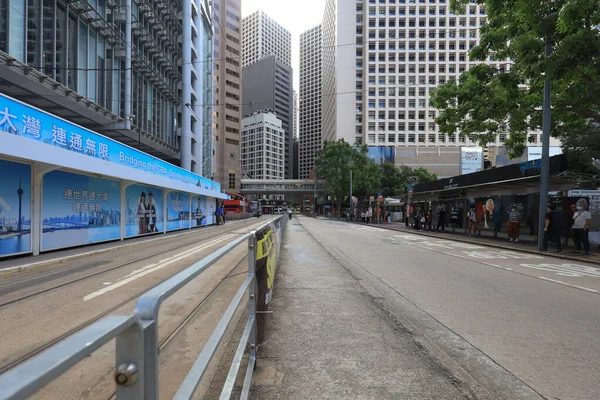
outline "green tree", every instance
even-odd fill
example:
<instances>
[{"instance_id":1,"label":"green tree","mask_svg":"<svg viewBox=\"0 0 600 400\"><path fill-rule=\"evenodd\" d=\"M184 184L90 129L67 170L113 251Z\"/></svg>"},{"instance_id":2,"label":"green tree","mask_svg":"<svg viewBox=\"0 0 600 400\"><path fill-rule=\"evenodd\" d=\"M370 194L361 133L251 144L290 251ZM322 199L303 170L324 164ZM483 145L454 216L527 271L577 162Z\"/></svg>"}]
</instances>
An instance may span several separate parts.
<instances>
[{"instance_id":1,"label":"green tree","mask_svg":"<svg viewBox=\"0 0 600 400\"><path fill-rule=\"evenodd\" d=\"M370 160L367 156L367 147L363 146L357 149L342 139L334 142L325 142L323 148L317 157L316 163L318 176L322 179L326 179L326 187L328 195L334 202L339 213L340 212L342 203L348 199L350 190L350 170L352 170L353 178L353 194L360 197L368 195L377 192L381 184L381 173L377 165Z\"/></svg>"},{"instance_id":2,"label":"green tree","mask_svg":"<svg viewBox=\"0 0 600 400\"><path fill-rule=\"evenodd\" d=\"M437 180L437 175L432 173L421 167L419 168L413 169L405 165L403 165L398 168L392 163L385 162L381 166L382 177L381 180L381 192L383 196L388 197L396 195L403 195L407 194L407 187L414 184L433 181Z\"/></svg>"},{"instance_id":3,"label":"green tree","mask_svg":"<svg viewBox=\"0 0 600 400\"><path fill-rule=\"evenodd\" d=\"M477 65L462 74L459 83L452 81L440 86L432 94L430 103L441 111L437 121L443 134L460 132L478 139L484 145L502 131L510 135L506 143L513 157L520 156L526 144L528 131L542 128L543 81L547 75L552 79L552 114L551 135L562 139L566 151L572 154L600 154L600 143L597 139L600 132L600 40L600 6L598 0L478 0L477 3L486 5L487 22L481 29L481 43L470 52L471 59L484 61L491 57L496 60L511 59L511 67L502 71L491 65ZM452 0L452 6L457 13L467 5L468 0ZM546 41L551 43L554 53L549 57L545 56Z\"/></svg>"}]
</instances>

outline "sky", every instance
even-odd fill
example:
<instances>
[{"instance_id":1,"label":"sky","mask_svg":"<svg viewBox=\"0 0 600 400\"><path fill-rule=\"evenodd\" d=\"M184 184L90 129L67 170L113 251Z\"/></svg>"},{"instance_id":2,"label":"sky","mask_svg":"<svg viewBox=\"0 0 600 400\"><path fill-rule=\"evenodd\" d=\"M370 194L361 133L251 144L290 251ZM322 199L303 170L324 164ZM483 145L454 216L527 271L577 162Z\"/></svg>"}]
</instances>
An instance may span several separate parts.
<instances>
[{"instance_id":1,"label":"sky","mask_svg":"<svg viewBox=\"0 0 600 400\"><path fill-rule=\"evenodd\" d=\"M262 10L280 24L291 32L292 38L292 67L294 71L294 89L299 93L299 40L300 34L320 23L321 23L326 0L242 0L242 16L245 17L258 10Z\"/></svg>"}]
</instances>

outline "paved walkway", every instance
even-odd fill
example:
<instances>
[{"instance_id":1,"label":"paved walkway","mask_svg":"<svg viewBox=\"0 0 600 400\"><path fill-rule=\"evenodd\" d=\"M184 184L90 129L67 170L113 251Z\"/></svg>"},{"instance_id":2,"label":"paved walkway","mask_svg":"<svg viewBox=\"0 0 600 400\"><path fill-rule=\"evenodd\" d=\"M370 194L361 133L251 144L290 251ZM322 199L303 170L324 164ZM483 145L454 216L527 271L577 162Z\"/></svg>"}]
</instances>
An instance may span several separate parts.
<instances>
[{"instance_id":1,"label":"paved walkway","mask_svg":"<svg viewBox=\"0 0 600 400\"><path fill-rule=\"evenodd\" d=\"M379 224L375 223L369 224L364 224L360 222L353 222L353 223L372 226L380 228L412 233L427 236L444 238L463 242L480 244L510 250L516 250L539 254L545 254L537 249L537 237L521 234L519 242L509 242L506 232L501 232L495 239L493 236L493 232L482 229L481 236L468 236L463 229L457 229L453 234L451 226L444 232L417 230L411 228L407 228L404 223ZM584 260L589 263L600 264L600 251L592 245L590 256L585 254L572 252L574 248L571 238L569 241L570 246L565 246L562 253L555 253L555 248L551 242L549 245L549 252L555 257L572 260Z\"/></svg>"},{"instance_id":2,"label":"paved walkway","mask_svg":"<svg viewBox=\"0 0 600 400\"><path fill-rule=\"evenodd\" d=\"M268 322L269 327L265 341L260 349L256 372L253 379L252 398L259 399L461 399L468 398L463 387L455 382L435 361L414 342L413 336L398 325L350 272L334 259L300 223L296 218L288 225L281 256L281 266L277 274L272 309Z\"/></svg>"}]
</instances>

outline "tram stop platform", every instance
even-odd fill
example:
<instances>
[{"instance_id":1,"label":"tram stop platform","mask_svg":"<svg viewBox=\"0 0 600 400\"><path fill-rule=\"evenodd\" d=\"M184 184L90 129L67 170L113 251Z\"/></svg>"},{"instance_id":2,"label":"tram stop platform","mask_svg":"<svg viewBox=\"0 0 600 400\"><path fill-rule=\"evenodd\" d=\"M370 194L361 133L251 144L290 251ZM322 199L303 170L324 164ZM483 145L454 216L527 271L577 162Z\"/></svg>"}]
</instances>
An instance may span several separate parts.
<instances>
[{"instance_id":1,"label":"tram stop platform","mask_svg":"<svg viewBox=\"0 0 600 400\"><path fill-rule=\"evenodd\" d=\"M266 337L258 352L257 369L254 376L251 397L255 399L390 399L407 398L430 399L452 399L461 397L449 379L440 379L438 368L422 357L422 350L411 335L389 314L374 295L321 245L321 240L301 224L306 218L292 218L288 225L282 248L280 268L277 275Z\"/></svg>"}]
</instances>

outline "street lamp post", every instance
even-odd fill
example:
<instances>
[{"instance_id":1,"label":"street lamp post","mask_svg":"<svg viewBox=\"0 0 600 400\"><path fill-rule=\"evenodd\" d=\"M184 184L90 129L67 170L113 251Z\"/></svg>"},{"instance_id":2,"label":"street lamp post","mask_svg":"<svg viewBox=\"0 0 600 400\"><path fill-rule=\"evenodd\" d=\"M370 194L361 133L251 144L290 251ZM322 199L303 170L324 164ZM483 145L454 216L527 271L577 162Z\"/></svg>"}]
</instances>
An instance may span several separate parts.
<instances>
[{"instance_id":1,"label":"street lamp post","mask_svg":"<svg viewBox=\"0 0 600 400\"><path fill-rule=\"evenodd\" d=\"M354 214L354 209L353 198L352 193L353 195L353 182L352 184L353 172L351 168L350 170L350 218L352 218Z\"/></svg>"},{"instance_id":2,"label":"street lamp post","mask_svg":"<svg viewBox=\"0 0 600 400\"><path fill-rule=\"evenodd\" d=\"M551 113L551 78L547 71L546 74L544 84L543 115L543 122L542 153L540 177L540 196L538 222L538 249L543 250L543 238L545 223L545 216L548 203L549 179L549 155L550 135ZM546 40L546 59L552 54L552 43L550 39Z\"/></svg>"}]
</instances>

